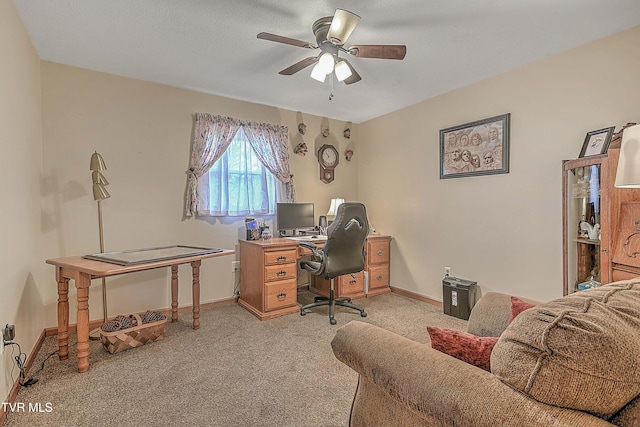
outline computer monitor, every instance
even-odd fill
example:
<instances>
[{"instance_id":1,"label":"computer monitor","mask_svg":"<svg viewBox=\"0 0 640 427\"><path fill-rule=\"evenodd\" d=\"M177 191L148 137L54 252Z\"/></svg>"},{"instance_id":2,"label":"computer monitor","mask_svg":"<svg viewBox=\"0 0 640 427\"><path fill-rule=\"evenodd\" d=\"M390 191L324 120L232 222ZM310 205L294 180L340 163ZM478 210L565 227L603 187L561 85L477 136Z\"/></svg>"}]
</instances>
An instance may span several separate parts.
<instances>
[{"instance_id":1,"label":"computer monitor","mask_svg":"<svg viewBox=\"0 0 640 427\"><path fill-rule=\"evenodd\" d=\"M297 230L313 228L315 226L314 203L277 203L276 213L277 225L278 230L281 231L293 230L293 235L295 235Z\"/></svg>"}]
</instances>

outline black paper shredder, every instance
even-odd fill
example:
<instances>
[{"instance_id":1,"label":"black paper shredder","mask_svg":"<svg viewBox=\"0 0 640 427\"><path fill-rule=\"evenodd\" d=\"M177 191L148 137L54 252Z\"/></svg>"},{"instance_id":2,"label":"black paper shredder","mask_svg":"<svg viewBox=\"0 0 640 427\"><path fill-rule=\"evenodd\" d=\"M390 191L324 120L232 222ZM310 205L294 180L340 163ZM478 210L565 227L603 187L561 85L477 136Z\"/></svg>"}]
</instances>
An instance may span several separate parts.
<instances>
[{"instance_id":1,"label":"black paper shredder","mask_svg":"<svg viewBox=\"0 0 640 427\"><path fill-rule=\"evenodd\" d=\"M450 276L446 276L443 280L443 305L444 313L461 319L468 320L472 309L476 302L477 288L477 282L458 278Z\"/></svg>"}]
</instances>

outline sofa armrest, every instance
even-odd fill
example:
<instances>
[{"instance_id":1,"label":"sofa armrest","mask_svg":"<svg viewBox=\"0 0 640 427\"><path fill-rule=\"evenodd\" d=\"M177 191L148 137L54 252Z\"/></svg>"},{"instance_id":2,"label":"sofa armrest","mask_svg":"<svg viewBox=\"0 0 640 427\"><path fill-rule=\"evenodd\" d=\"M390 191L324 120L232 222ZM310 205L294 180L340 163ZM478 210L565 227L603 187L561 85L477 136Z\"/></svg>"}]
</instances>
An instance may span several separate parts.
<instances>
[{"instance_id":1,"label":"sofa armrest","mask_svg":"<svg viewBox=\"0 0 640 427\"><path fill-rule=\"evenodd\" d=\"M375 386L377 395L382 395L390 403L374 402L367 409L359 408L357 398L352 408L352 424L393 425L394 419L385 419L385 412L382 408L400 405L416 415L428 425L519 426L523 425L568 426L584 425L611 426L606 421L583 412L555 407L538 402L504 384L491 373L475 367L431 348L429 344L421 344L391 332L363 322L352 321L339 329L331 343L336 358L355 370L361 377L360 385ZM365 418L366 422L353 422ZM361 412L377 412L369 415Z\"/></svg>"},{"instance_id":2,"label":"sofa armrest","mask_svg":"<svg viewBox=\"0 0 640 427\"><path fill-rule=\"evenodd\" d=\"M477 336L484 336L499 337L509 324L509 320L511 313L511 296L506 294L493 292L488 292L479 299L470 314L468 321L467 332ZM541 303L537 301L523 298L521 299L536 305Z\"/></svg>"}]
</instances>

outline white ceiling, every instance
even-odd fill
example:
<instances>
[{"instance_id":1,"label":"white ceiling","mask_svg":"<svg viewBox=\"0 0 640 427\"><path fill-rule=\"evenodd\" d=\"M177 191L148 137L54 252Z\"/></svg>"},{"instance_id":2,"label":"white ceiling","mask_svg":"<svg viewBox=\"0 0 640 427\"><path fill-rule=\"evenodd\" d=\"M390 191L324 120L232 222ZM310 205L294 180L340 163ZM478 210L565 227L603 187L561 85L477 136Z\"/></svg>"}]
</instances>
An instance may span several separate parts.
<instances>
[{"instance_id":1,"label":"white ceiling","mask_svg":"<svg viewBox=\"0 0 640 427\"><path fill-rule=\"evenodd\" d=\"M13 0L41 59L158 83L359 123L513 68L640 24L640 0L316 0ZM311 27L316 18L333 15L336 8L348 9L362 17L346 44L406 44L408 53L403 61L349 57L350 62L362 77L362 81L348 86L336 81L333 100L329 100L330 84L317 82L309 77L311 66L292 76L278 75L279 71L317 52L293 46L257 39L256 34L263 31L315 43Z\"/></svg>"}]
</instances>

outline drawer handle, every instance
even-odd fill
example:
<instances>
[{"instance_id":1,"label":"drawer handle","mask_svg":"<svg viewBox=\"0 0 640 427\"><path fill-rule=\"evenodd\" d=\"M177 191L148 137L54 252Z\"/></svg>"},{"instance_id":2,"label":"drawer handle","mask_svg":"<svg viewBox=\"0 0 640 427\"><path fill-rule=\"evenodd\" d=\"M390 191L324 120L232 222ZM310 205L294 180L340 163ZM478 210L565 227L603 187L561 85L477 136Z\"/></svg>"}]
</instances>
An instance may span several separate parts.
<instances>
[{"instance_id":1,"label":"drawer handle","mask_svg":"<svg viewBox=\"0 0 640 427\"><path fill-rule=\"evenodd\" d=\"M279 262L284 262L288 259L286 258L288 257L280 255L282 256L279 256L275 259Z\"/></svg>"},{"instance_id":2,"label":"drawer handle","mask_svg":"<svg viewBox=\"0 0 640 427\"><path fill-rule=\"evenodd\" d=\"M276 276L280 277L288 275L287 274L287 272L281 270L276 273Z\"/></svg>"},{"instance_id":3,"label":"drawer handle","mask_svg":"<svg viewBox=\"0 0 640 427\"><path fill-rule=\"evenodd\" d=\"M377 278L377 280L382 280L383 276L381 275L379 275L375 278Z\"/></svg>"},{"instance_id":4,"label":"drawer handle","mask_svg":"<svg viewBox=\"0 0 640 427\"><path fill-rule=\"evenodd\" d=\"M378 256L382 256L384 252L382 251L384 250L378 250L377 254Z\"/></svg>"},{"instance_id":5,"label":"drawer handle","mask_svg":"<svg viewBox=\"0 0 640 427\"><path fill-rule=\"evenodd\" d=\"M357 282L357 280L353 279L349 281L350 286L351 285L355 285Z\"/></svg>"},{"instance_id":6,"label":"drawer handle","mask_svg":"<svg viewBox=\"0 0 640 427\"><path fill-rule=\"evenodd\" d=\"M279 301L284 301L286 298L287 294L285 293L278 293L276 296Z\"/></svg>"}]
</instances>

